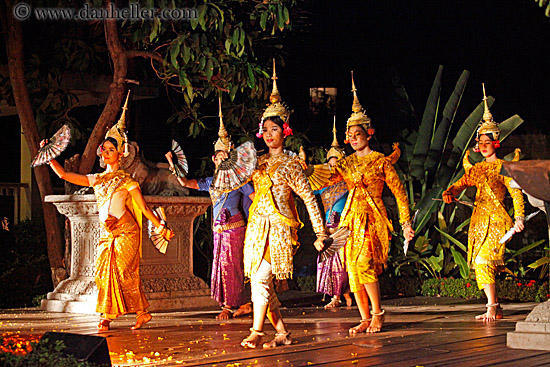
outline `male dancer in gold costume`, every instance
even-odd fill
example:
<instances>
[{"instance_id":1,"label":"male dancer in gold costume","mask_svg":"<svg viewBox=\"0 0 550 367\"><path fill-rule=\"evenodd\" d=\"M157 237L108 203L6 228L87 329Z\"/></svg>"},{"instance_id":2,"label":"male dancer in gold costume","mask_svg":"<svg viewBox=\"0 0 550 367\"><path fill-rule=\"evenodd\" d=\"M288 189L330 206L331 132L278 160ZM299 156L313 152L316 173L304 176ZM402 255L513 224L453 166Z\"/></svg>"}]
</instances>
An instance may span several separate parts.
<instances>
[{"instance_id":1,"label":"male dancer in gold costume","mask_svg":"<svg viewBox=\"0 0 550 367\"><path fill-rule=\"evenodd\" d=\"M465 154L464 161L465 174L455 183L443 192L443 199L446 204L450 203L466 188L470 186L477 186L474 210L471 219L468 238L468 264L475 269L476 279L479 288L484 290L488 300L486 313L476 316L477 320L492 321L503 317L502 309L498 302L495 283L495 276L500 267L504 265L505 245L498 242L513 225L518 233L524 229L524 205L523 196L520 189L515 189L510 187L511 178L500 175L503 160L499 159L496 154L496 149L500 147L499 137L500 131L489 110L483 86L485 109L481 123L477 131L475 151L481 153L485 160L472 166L468 161L469 151ZM515 215L515 224L511 219L503 205L506 188L512 196Z\"/></svg>"},{"instance_id":2,"label":"male dancer in gold costume","mask_svg":"<svg viewBox=\"0 0 550 367\"><path fill-rule=\"evenodd\" d=\"M400 215L400 221L405 239L410 240L415 236L411 225L408 200L404 187L393 165L399 156L399 148L394 144L395 152L387 157L371 149L369 143L374 133L371 120L364 112L357 96L352 74L353 105L351 117L347 120L346 143L350 143L355 153L337 161L332 170L328 185L344 180L348 187L349 193L339 226L348 228L350 232L345 248L346 265L351 291L354 293L361 317L360 324L349 329L350 334L364 332L373 333L381 330L385 317L381 304L378 277L387 261L390 236L393 226L388 218L382 199L382 193L385 183L389 187L396 199ZM371 320L369 313L369 299L372 305Z\"/></svg>"}]
</instances>

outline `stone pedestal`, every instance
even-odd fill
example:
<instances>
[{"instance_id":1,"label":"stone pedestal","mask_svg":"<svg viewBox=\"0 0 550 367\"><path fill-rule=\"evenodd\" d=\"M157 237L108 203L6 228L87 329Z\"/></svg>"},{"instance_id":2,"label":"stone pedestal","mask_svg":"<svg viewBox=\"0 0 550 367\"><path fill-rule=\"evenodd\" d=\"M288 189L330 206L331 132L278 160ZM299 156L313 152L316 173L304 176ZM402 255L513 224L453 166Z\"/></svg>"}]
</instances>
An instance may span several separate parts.
<instances>
[{"instance_id":1,"label":"stone pedestal","mask_svg":"<svg viewBox=\"0 0 550 367\"><path fill-rule=\"evenodd\" d=\"M516 331L507 333L507 346L511 348L521 349L542 350L550 351L550 300L536 306L527 317L525 321L516 323Z\"/></svg>"},{"instance_id":2,"label":"stone pedestal","mask_svg":"<svg viewBox=\"0 0 550 367\"><path fill-rule=\"evenodd\" d=\"M210 289L204 281L193 274L193 220L204 212L211 203L209 197L175 197L145 196L146 201L150 207L163 206L169 224L176 234L169 244L165 255L161 254L152 244L147 234L147 219L143 216L142 247L142 256L140 264L140 273L144 290L152 311L169 310L186 310L218 305L210 297ZM99 240L100 226L95 195L48 195L44 201L54 203L60 213L68 217L71 224L71 273L69 279L62 282L42 301L41 308L50 311L83 313L95 313L97 290L94 279L94 251Z\"/></svg>"}]
</instances>

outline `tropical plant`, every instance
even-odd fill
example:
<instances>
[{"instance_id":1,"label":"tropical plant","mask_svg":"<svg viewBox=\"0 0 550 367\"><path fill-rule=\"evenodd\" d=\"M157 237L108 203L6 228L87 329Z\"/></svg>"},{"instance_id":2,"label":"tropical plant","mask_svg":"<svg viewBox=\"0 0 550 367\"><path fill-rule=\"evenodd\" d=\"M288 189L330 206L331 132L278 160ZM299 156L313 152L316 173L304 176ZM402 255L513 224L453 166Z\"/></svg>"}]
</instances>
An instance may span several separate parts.
<instances>
[{"instance_id":1,"label":"tropical plant","mask_svg":"<svg viewBox=\"0 0 550 367\"><path fill-rule=\"evenodd\" d=\"M481 102L457 129L453 129L456 114L469 77L469 72L464 70L445 105L441 110L441 90L443 67L440 66L431 88L418 131L402 130L402 153L397 169L404 182L415 217L413 226L418 237L408 257L394 250L392 260L398 264L398 269L402 272L406 263L418 263L432 276L445 276L458 267L461 276L466 278L469 273L463 254L467 247L451 235L450 228L454 228L455 234L468 225L469 220L454 225L456 214L456 206L448 216L448 221L444 220L444 203L440 200L442 192L451 184L463 175L462 159L475 134L478 124L482 117L484 106ZM500 123L502 141L524 121L516 115ZM474 153L470 155L471 161L478 162L482 160L480 153ZM489 96L487 102L489 108L494 101L493 97ZM408 100L406 93L398 93L403 99ZM410 105L410 115L414 116L413 109ZM457 130L456 135L451 136L451 132ZM430 234L432 227L437 231Z\"/></svg>"}]
</instances>

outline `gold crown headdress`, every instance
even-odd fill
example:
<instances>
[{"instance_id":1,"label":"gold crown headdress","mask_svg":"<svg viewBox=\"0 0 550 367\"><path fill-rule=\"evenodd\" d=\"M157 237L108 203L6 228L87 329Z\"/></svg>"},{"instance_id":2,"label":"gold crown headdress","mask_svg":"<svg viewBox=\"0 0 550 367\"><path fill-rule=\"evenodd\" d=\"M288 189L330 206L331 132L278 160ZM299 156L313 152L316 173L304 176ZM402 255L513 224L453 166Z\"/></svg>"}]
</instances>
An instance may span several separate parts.
<instances>
[{"instance_id":1,"label":"gold crown headdress","mask_svg":"<svg viewBox=\"0 0 550 367\"><path fill-rule=\"evenodd\" d=\"M273 80L273 84L272 91L270 97L270 104L266 108L262 116L261 121L259 125L259 132L257 133L257 137L263 137L263 123L265 119L276 116L280 117L283 121L283 122L288 124L288 119L290 115L290 112L286 105L282 102L280 93L279 93L276 80L278 79L276 75L276 68L275 59L273 59L273 75L271 79Z\"/></svg>"},{"instance_id":2,"label":"gold crown headdress","mask_svg":"<svg viewBox=\"0 0 550 367\"><path fill-rule=\"evenodd\" d=\"M500 129L498 125L494 120L488 106L484 83L482 83L483 91L484 113L476 134L476 141L478 141L480 136L486 134L492 134L494 142L493 144L496 148L500 147L500 140L499 142L500 134ZM475 148L474 146L474 151L480 151L477 142Z\"/></svg>"},{"instance_id":3,"label":"gold crown headdress","mask_svg":"<svg viewBox=\"0 0 550 367\"><path fill-rule=\"evenodd\" d=\"M219 97L219 114L220 124L218 133L218 137L219 137L214 146L215 152L220 151L224 151L229 152L231 148L232 142L231 144L231 139L224 125L223 120L222 108L221 97Z\"/></svg>"},{"instance_id":4,"label":"gold crown headdress","mask_svg":"<svg viewBox=\"0 0 550 367\"><path fill-rule=\"evenodd\" d=\"M331 159L330 158L334 157L338 159L345 157L345 153L343 149L339 146L337 139L336 132L337 132L336 127L336 115L334 115L333 132L333 143L332 141L331 147L327 153L327 161Z\"/></svg>"},{"instance_id":5,"label":"gold crown headdress","mask_svg":"<svg viewBox=\"0 0 550 367\"><path fill-rule=\"evenodd\" d=\"M105 138L114 138L117 142L118 147L117 148L118 152L125 157L129 156L128 143L128 138L126 128L126 112L128 109L128 104L130 92L129 90L123 107L122 108L122 112L118 122L106 133Z\"/></svg>"},{"instance_id":6,"label":"gold crown headdress","mask_svg":"<svg viewBox=\"0 0 550 367\"><path fill-rule=\"evenodd\" d=\"M350 117L347 121L346 132L346 136L348 135L350 127L358 125L366 125L367 132L371 135L375 134L372 126L371 119L367 116L362 107L358 99L357 94L357 90L354 83L353 74L353 70L351 73L352 84L353 100L352 109L352 113Z\"/></svg>"}]
</instances>

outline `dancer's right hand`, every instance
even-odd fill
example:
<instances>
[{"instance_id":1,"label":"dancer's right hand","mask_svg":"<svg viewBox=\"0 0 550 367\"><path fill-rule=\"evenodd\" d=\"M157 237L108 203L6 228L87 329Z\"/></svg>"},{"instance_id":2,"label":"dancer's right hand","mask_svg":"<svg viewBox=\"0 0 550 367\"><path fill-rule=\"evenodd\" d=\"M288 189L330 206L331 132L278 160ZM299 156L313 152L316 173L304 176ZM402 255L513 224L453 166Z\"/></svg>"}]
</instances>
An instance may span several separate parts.
<instances>
[{"instance_id":1,"label":"dancer's right hand","mask_svg":"<svg viewBox=\"0 0 550 367\"><path fill-rule=\"evenodd\" d=\"M444 193L443 191L442 197L443 201L447 204L449 204L453 202L454 201L454 197L450 192L446 191Z\"/></svg>"},{"instance_id":2,"label":"dancer's right hand","mask_svg":"<svg viewBox=\"0 0 550 367\"><path fill-rule=\"evenodd\" d=\"M48 142L48 139L43 139L40 143L40 148L44 147Z\"/></svg>"}]
</instances>

